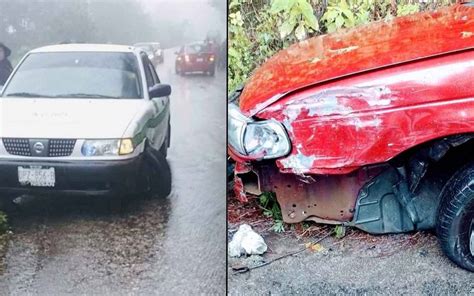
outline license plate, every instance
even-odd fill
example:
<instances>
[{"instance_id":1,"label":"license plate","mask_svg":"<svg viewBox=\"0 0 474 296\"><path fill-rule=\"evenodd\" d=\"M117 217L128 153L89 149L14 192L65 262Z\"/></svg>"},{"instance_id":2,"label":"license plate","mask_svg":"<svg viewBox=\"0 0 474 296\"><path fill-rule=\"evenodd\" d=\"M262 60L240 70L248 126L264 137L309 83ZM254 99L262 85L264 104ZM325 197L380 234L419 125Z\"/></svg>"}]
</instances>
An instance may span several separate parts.
<instances>
[{"instance_id":1,"label":"license plate","mask_svg":"<svg viewBox=\"0 0 474 296\"><path fill-rule=\"evenodd\" d=\"M54 167L46 168L39 166L24 167L18 166L18 180L21 185L28 185L38 187L55 187L55 171Z\"/></svg>"},{"instance_id":2,"label":"license plate","mask_svg":"<svg viewBox=\"0 0 474 296\"><path fill-rule=\"evenodd\" d=\"M196 61L198 62L202 62L205 60L202 58L197 58Z\"/></svg>"}]
</instances>

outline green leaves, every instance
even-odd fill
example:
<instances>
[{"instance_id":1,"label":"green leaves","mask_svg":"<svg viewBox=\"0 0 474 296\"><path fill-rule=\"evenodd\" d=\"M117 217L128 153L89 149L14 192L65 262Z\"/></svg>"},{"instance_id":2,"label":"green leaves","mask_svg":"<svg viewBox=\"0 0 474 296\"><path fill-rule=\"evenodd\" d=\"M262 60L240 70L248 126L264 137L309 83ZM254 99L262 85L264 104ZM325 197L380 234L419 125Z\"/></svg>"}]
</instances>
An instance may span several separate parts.
<instances>
[{"instance_id":1,"label":"green leaves","mask_svg":"<svg viewBox=\"0 0 474 296\"><path fill-rule=\"evenodd\" d=\"M397 8L397 14L398 16L402 16L414 13L419 12L420 8L419 4L407 4L403 5L398 5Z\"/></svg>"},{"instance_id":2,"label":"green leaves","mask_svg":"<svg viewBox=\"0 0 474 296\"><path fill-rule=\"evenodd\" d=\"M241 13L242 12L238 11L234 13L230 13L229 16L230 23L233 25L240 26L240 27L244 24L242 18Z\"/></svg>"},{"instance_id":3,"label":"green leaves","mask_svg":"<svg viewBox=\"0 0 474 296\"><path fill-rule=\"evenodd\" d=\"M281 233L285 231L284 224L285 223L281 220L276 220L274 224L271 229L275 232L277 233Z\"/></svg>"},{"instance_id":4,"label":"green leaves","mask_svg":"<svg viewBox=\"0 0 474 296\"><path fill-rule=\"evenodd\" d=\"M370 19L374 12L374 9L380 10L382 8L386 10L387 5L381 3L385 2L389 3L388 0L379 1L373 0L344 0L340 1L334 0L330 1L326 11L320 20L325 26L329 34L330 33L342 28L350 28L359 25L368 23L371 19Z\"/></svg>"},{"instance_id":5,"label":"green leaves","mask_svg":"<svg viewBox=\"0 0 474 296\"><path fill-rule=\"evenodd\" d=\"M273 223L272 230L278 233L285 231L284 223L282 219L282 215L280 207L278 203L274 194L270 192L264 192L259 198L259 202L262 208L263 208L263 212L264 216L269 217L273 219Z\"/></svg>"},{"instance_id":6,"label":"green leaves","mask_svg":"<svg viewBox=\"0 0 474 296\"><path fill-rule=\"evenodd\" d=\"M334 229L334 233L336 238L339 239L343 238L346 234L346 227L342 225L336 225L336 227Z\"/></svg>"},{"instance_id":7,"label":"green leaves","mask_svg":"<svg viewBox=\"0 0 474 296\"><path fill-rule=\"evenodd\" d=\"M280 28L279 27L280 36L282 39L291 34L296 24L296 20L294 19L289 19L285 21L284 21Z\"/></svg>"},{"instance_id":8,"label":"green leaves","mask_svg":"<svg viewBox=\"0 0 474 296\"><path fill-rule=\"evenodd\" d=\"M280 38L283 39L290 35L294 31L295 36L298 40L302 40L306 38L308 32L315 32L319 30L319 24L312 7L308 0L273 0L271 6L270 12L273 14L278 14L282 22L279 28Z\"/></svg>"},{"instance_id":9,"label":"green leaves","mask_svg":"<svg viewBox=\"0 0 474 296\"><path fill-rule=\"evenodd\" d=\"M278 13L282 11L289 11L293 6L295 4L296 0L273 0L271 5L270 12L274 14Z\"/></svg>"},{"instance_id":10,"label":"green leaves","mask_svg":"<svg viewBox=\"0 0 474 296\"><path fill-rule=\"evenodd\" d=\"M319 30L319 24L312 7L306 0L299 0L298 3L300 10L300 11L303 16L305 25L308 27L312 28L315 32Z\"/></svg>"},{"instance_id":11,"label":"green leaves","mask_svg":"<svg viewBox=\"0 0 474 296\"><path fill-rule=\"evenodd\" d=\"M295 35L299 41L305 39L306 36L306 32L305 28L304 23L300 22L300 23L296 29L295 31Z\"/></svg>"}]
</instances>

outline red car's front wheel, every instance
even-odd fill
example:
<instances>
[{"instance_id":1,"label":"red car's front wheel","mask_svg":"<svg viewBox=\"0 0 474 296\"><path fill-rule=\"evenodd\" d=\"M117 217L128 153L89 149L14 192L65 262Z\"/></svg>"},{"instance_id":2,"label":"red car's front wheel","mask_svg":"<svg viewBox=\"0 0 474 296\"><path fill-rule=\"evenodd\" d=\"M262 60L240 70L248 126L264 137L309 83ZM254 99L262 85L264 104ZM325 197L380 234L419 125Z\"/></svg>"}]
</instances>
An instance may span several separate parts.
<instances>
[{"instance_id":1,"label":"red car's front wheel","mask_svg":"<svg viewBox=\"0 0 474 296\"><path fill-rule=\"evenodd\" d=\"M474 163L457 172L446 184L442 194L437 224L437 232L441 247L446 255L454 262L460 266L470 271L474 271Z\"/></svg>"}]
</instances>

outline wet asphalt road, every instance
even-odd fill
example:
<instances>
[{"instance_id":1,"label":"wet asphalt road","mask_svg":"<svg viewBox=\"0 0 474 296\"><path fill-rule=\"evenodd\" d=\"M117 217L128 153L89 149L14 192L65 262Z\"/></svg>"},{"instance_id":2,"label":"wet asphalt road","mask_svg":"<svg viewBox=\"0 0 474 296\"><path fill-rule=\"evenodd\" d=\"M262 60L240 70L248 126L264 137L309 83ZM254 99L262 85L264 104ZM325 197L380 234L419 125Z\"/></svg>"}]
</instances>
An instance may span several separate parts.
<instances>
[{"instance_id":1,"label":"wet asphalt road","mask_svg":"<svg viewBox=\"0 0 474 296\"><path fill-rule=\"evenodd\" d=\"M225 74L222 70L213 77L196 75L181 77L174 73L174 51L168 50L165 54L165 63L156 67L162 82L172 84L171 108L172 140L168 156L173 175L173 192L166 200L147 200L137 197L123 204L112 199L63 196L59 198L37 198L27 201L10 217L13 233L3 265L4 272L0 276L0 295L60 295L64 294L125 295L192 295L199 294L212 295L225 293L226 268L225 261L226 224L225 209L225 119L226 105Z\"/></svg>"},{"instance_id":2,"label":"wet asphalt road","mask_svg":"<svg viewBox=\"0 0 474 296\"><path fill-rule=\"evenodd\" d=\"M470 296L474 295L474 273L459 268L443 255L436 238L434 234L427 232L409 234L381 235L373 236L357 230L340 241L330 237L319 244L323 247L320 251L305 251L243 274L236 274L229 268L229 295L393 295L421 295L432 296L461 295ZM320 236L301 239L291 234L277 234L261 231L270 250L262 257L254 256L246 258L229 258L229 266L239 265L252 266L261 264L262 260L268 261L281 255L301 249L305 243L317 240Z\"/></svg>"}]
</instances>

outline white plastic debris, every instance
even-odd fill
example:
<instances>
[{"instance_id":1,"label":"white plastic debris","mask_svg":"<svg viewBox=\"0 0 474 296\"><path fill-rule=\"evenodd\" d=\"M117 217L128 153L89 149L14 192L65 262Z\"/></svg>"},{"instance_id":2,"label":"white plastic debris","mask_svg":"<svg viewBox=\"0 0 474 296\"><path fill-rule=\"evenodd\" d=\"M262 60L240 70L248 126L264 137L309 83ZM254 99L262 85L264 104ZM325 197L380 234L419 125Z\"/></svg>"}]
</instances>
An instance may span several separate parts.
<instances>
[{"instance_id":1,"label":"white plastic debris","mask_svg":"<svg viewBox=\"0 0 474 296\"><path fill-rule=\"evenodd\" d=\"M267 251L267 246L263 238L257 233L247 224L242 224L239 228L237 232L236 232L228 246L229 256L234 257L239 257L243 254L252 255L260 255Z\"/></svg>"}]
</instances>

